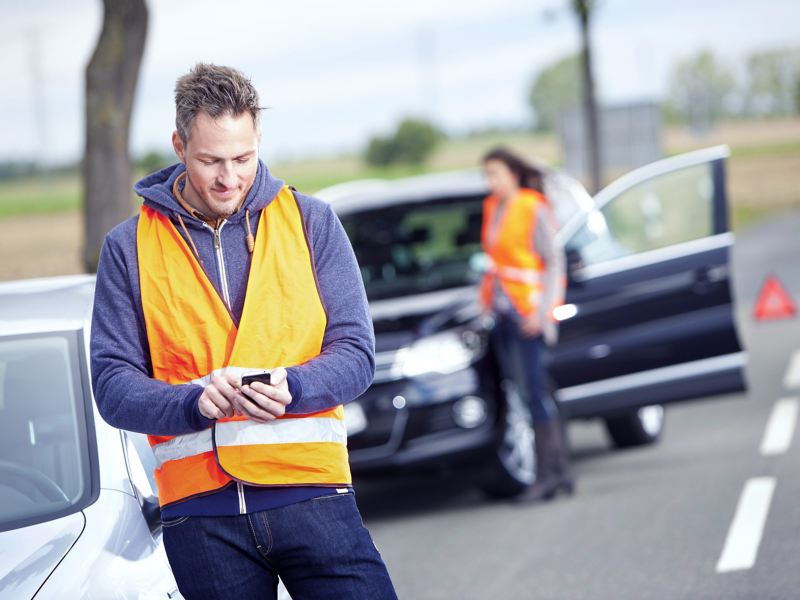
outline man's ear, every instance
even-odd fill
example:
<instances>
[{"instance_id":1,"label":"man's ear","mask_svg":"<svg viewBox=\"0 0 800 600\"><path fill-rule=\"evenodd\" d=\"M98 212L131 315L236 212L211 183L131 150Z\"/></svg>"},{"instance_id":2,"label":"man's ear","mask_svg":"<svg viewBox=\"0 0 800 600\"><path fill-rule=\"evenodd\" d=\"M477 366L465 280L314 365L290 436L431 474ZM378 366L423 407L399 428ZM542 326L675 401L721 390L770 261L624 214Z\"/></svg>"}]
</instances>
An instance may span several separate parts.
<instances>
[{"instance_id":1,"label":"man's ear","mask_svg":"<svg viewBox=\"0 0 800 600\"><path fill-rule=\"evenodd\" d=\"M173 131L172 138L172 142L173 148L176 154L180 161L185 165L186 162L185 157L185 147L181 138L177 131Z\"/></svg>"}]
</instances>

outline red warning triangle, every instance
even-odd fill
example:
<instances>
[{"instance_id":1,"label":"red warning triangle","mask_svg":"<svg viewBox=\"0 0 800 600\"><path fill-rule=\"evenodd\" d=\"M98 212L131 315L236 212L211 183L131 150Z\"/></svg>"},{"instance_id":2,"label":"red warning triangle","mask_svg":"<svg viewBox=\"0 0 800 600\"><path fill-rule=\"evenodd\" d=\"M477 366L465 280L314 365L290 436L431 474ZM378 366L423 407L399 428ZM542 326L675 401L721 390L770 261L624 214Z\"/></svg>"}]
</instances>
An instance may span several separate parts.
<instances>
[{"instance_id":1,"label":"red warning triangle","mask_svg":"<svg viewBox=\"0 0 800 600\"><path fill-rule=\"evenodd\" d=\"M773 276L769 276L766 280L754 308L754 316L756 320L765 320L780 319L792 317L796 314L796 308L794 303L785 289L780 283L777 278Z\"/></svg>"}]
</instances>

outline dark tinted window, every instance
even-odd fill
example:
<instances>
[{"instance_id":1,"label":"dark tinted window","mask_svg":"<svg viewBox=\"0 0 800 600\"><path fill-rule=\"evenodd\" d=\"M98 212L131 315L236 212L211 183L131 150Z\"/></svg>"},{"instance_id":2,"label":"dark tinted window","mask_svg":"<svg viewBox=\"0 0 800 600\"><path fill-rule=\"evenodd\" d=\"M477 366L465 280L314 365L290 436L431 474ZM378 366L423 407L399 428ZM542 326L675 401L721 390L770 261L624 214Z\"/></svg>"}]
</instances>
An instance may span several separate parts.
<instances>
[{"instance_id":1,"label":"dark tinted window","mask_svg":"<svg viewBox=\"0 0 800 600\"><path fill-rule=\"evenodd\" d=\"M471 259L480 252L480 237L483 197L441 199L428 202L404 204L346 214L341 219L357 256L368 297L372 300L402 296L474 284L480 275Z\"/></svg>"}]
</instances>

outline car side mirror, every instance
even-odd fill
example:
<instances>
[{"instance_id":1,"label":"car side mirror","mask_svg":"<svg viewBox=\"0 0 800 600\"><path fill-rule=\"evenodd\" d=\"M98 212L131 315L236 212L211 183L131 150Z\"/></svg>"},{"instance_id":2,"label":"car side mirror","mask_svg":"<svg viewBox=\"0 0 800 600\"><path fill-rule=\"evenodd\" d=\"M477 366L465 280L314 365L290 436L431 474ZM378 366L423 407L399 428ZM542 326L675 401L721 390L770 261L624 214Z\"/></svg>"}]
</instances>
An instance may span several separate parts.
<instances>
[{"instance_id":1,"label":"car side mirror","mask_svg":"<svg viewBox=\"0 0 800 600\"><path fill-rule=\"evenodd\" d=\"M153 496L150 496L142 498L142 512L150 530L154 537L160 531L162 526L161 521L161 514L159 501L157 497Z\"/></svg>"}]
</instances>

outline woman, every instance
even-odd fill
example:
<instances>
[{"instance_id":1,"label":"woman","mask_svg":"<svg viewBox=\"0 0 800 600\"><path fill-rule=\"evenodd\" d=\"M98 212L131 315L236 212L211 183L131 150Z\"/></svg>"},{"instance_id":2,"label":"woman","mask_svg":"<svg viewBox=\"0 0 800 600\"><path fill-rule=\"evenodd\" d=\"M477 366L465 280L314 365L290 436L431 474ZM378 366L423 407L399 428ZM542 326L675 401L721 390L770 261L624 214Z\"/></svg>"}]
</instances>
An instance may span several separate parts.
<instances>
[{"instance_id":1,"label":"woman","mask_svg":"<svg viewBox=\"0 0 800 600\"><path fill-rule=\"evenodd\" d=\"M557 331L551 310L562 302L565 282L563 251L554 243L555 218L544 194L542 172L505 149L497 148L483 158L483 168L491 194L484 200L482 238L482 246L491 263L482 281L481 298L484 309L494 314L496 323L493 338L504 379L512 381L529 405L533 421L537 462L537 480L517 498L523 501L539 501L552 499L560 492L572 494L573 481L569 466L569 458L558 410L547 386L543 358L546 343L554 344Z\"/></svg>"}]
</instances>

